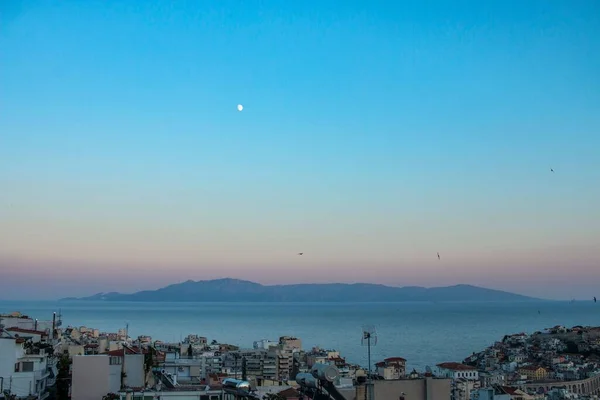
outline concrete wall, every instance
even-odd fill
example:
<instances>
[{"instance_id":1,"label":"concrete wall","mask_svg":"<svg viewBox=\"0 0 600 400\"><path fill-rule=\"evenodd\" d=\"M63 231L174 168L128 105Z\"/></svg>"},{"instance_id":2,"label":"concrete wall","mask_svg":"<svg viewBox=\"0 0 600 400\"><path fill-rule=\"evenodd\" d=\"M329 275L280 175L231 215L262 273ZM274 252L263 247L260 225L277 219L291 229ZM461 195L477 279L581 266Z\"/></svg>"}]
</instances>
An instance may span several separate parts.
<instances>
[{"instance_id":1,"label":"concrete wall","mask_svg":"<svg viewBox=\"0 0 600 400\"><path fill-rule=\"evenodd\" d=\"M0 338L0 377L4 377L5 390L10 376L14 373L17 356L17 347L14 339L6 338Z\"/></svg>"},{"instance_id":2,"label":"concrete wall","mask_svg":"<svg viewBox=\"0 0 600 400\"><path fill-rule=\"evenodd\" d=\"M398 400L402 395L407 400L450 400L451 396L451 379L440 379L426 378L424 379L411 379L380 381L374 381L374 397L378 400ZM360 400L365 399L365 386L361 385L356 388L356 395L355 399Z\"/></svg>"},{"instance_id":3,"label":"concrete wall","mask_svg":"<svg viewBox=\"0 0 600 400\"><path fill-rule=\"evenodd\" d=\"M4 390L10 389L11 393L16 395L19 397L25 397L36 393L36 384L34 372L23 372L19 373L13 373L10 380L5 379L4 386Z\"/></svg>"},{"instance_id":4,"label":"concrete wall","mask_svg":"<svg viewBox=\"0 0 600 400\"><path fill-rule=\"evenodd\" d=\"M85 350L83 345L77 345L71 344L69 345L68 346L68 354L71 358L72 357L85 354Z\"/></svg>"},{"instance_id":5,"label":"concrete wall","mask_svg":"<svg viewBox=\"0 0 600 400\"><path fill-rule=\"evenodd\" d=\"M99 353L106 353L108 349L109 345L109 340L106 338L101 338L99 339L98 340L98 349Z\"/></svg>"},{"instance_id":6,"label":"concrete wall","mask_svg":"<svg viewBox=\"0 0 600 400\"><path fill-rule=\"evenodd\" d=\"M105 395L110 392L109 381L109 357L102 355L89 355L85 356L73 356L72 375L71 400L99 400Z\"/></svg>"},{"instance_id":7,"label":"concrete wall","mask_svg":"<svg viewBox=\"0 0 600 400\"><path fill-rule=\"evenodd\" d=\"M116 393L120 390L121 386L121 380L122 366L119 364L115 365L109 365L109 388L108 393Z\"/></svg>"},{"instance_id":8,"label":"concrete wall","mask_svg":"<svg viewBox=\"0 0 600 400\"><path fill-rule=\"evenodd\" d=\"M145 374L144 369L144 354L135 354L129 355L129 354L125 356L125 371L127 376L126 379L126 385L130 387L144 387Z\"/></svg>"}]
</instances>

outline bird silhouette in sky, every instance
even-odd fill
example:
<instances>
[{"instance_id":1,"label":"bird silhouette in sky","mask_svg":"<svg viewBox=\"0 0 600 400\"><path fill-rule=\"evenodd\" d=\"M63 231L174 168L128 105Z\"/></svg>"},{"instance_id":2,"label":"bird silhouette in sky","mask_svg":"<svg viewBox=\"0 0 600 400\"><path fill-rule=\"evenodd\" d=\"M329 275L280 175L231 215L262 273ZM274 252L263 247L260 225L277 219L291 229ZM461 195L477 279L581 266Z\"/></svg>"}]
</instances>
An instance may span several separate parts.
<instances>
[{"instance_id":1,"label":"bird silhouette in sky","mask_svg":"<svg viewBox=\"0 0 600 400\"><path fill-rule=\"evenodd\" d=\"M442 259L440 257L439 251L437 254L438 260Z\"/></svg>"},{"instance_id":2,"label":"bird silhouette in sky","mask_svg":"<svg viewBox=\"0 0 600 400\"><path fill-rule=\"evenodd\" d=\"M595 304L597 301L596 297L595 298L595 295L593 299Z\"/></svg>"},{"instance_id":3,"label":"bird silhouette in sky","mask_svg":"<svg viewBox=\"0 0 600 400\"><path fill-rule=\"evenodd\" d=\"M551 168L550 171L553 172L555 171Z\"/></svg>"},{"instance_id":4,"label":"bird silhouette in sky","mask_svg":"<svg viewBox=\"0 0 600 400\"><path fill-rule=\"evenodd\" d=\"M298 256L301 256L305 253L300 252L302 253L297 253Z\"/></svg>"}]
</instances>

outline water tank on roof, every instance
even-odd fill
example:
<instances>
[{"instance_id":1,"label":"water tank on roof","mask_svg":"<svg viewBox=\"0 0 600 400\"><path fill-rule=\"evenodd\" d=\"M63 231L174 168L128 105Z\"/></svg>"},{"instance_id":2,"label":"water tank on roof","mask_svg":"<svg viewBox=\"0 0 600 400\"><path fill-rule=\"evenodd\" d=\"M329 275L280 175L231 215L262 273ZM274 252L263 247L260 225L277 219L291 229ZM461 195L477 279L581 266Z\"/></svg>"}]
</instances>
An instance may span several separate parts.
<instances>
[{"instance_id":1,"label":"water tank on roof","mask_svg":"<svg viewBox=\"0 0 600 400\"><path fill-rule=\"evenodd\" d=\"M296 375L296 381L300 386L305 387L316 389L318 386L317 381L314 376L308 373L300 373Z\"/></svg>"},{"instance_id":2,"label":"water tank on roof","mask_svg":"<svg viewBox=\"0 0 600 400\"><path fill-rule=\"evenodd\" d=\"M332 382L339 376L339 371L334 365L326 364L316 364L312 367L311 372L312 376L317 379Z\"/></svg>"},{"instance_id":3,"label":"water tank on roof","mask_svg":"<svg viewBox=\"0 0 600 400\"><path fill-rule=\"evenodd\" d=\"M237 379L227 378L223 380L223 388L226 389L233 389L233 390L249 392L251 388L250 387L250 383L247 381L239 380Z\"/></svg>"}]
</instances>

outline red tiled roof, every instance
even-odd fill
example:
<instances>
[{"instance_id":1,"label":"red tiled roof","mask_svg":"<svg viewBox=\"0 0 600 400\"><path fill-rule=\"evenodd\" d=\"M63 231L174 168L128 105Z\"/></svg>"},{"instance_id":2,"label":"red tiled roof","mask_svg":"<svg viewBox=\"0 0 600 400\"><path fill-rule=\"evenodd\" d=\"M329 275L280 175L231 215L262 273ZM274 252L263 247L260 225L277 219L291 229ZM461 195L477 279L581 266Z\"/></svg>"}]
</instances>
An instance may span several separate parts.
<instances>
[{"instance_id":1,"label":"red tiled roof","mask_svg":"<svg viewBox=\"0 0 600 400\"><path fill-rule=\"evenodd\" d=\"M501 386L501 389L506 393L512 396L513 395L515 394L518 389L519 388L516 388L508 386Z\"/></svg>"},{"instance_id":2,"label":"red tiled roof","mask_svg":"<svg viewBox=\"0 0 600 400\"><path fill-rule=\"evenodd\" d=\"M10 328L8 328L5 330L12 332L27 333L31 334L35 334L43 336L47 336L47 333L43 331L31 330L14 327Z\"/></svg>"},{"instance_id":3,"label":"red tiled roof","mask_svg":"<svg viewBox=\"0 0 600 400\"><path fill-rule=\"evenodd\" d=\"M15 342L18 344L26 343L24 342L27 341L23 338L16 338Z\"/></svg>"},{"instance_id":4,"label":"red tiled roof","mask_svg":"<svg viewBox=\"0 0 600 400\"><path fill-rule=\"evenodd\" d=\"M456 371L472 370L476 370L477 369L471 366L459 363L453 362L446 362L444 363L438 364L436 365L440 368Z\"/></svg>"},{"instance_id":5,"label":"red tiled roof","mask_svg":"<svg viewBox=\"0 0 600 400\"><path fill-rule=\"evenodd\" d=\"M147 352L147 350L142 350L142 351L138 348L133 348L133 350L129 348L122 348L124 349L120 349L107 352L106 354L110 356L119 357L123 357L126 351L128 355L137 354L143 354Z\"/></svg>"}]
</instances>

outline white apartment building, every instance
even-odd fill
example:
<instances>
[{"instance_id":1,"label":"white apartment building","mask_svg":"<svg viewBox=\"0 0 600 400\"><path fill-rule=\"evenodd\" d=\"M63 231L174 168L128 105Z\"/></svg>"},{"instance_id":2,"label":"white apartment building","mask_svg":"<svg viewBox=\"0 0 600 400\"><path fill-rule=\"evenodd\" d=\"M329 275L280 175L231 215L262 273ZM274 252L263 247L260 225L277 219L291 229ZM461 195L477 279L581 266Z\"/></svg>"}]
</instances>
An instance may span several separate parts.
<instances>
[{"instance_id":1,"label":"white apartment building","mask_svg":"<svg viewBox=\"0 0 600 400\"><path fill-rule=\"evenodd\" d=\"M144 368L144 355L127 352L122 349L105 354L97 355L78 355L73 357L72 374L71 400L97 400L109 393L116 393L120 390L122 386L135 387L145 387L146 376Z\"/></svg>"},{"instance_id":2,"label":"white apartment building","mask_svg":"<svg viewBox=\"0 0 600 400\"><path fill-rule=\"evenodd\" d=\"M25 340L12 337L0 337L0 391L6 391L19 397L34 396L39 400L45 399L49 395L47 389L48 381L51 376L50 369L48 363L48 356L45 354L27 354L23 346Z\"/></svg>"},{"instance_id":3,"label":"white apartment building","mask_svg":"<svg viewBox=\"0 0 600 400\"><path fill-rule=\"evenodd\" d=\"M273 341L266 339L260 339L262 340L254 341L253 344L253 348L256 349L262 349L267 350L271 347L277 347L279 346L279 342Z\"/></svg>"},{"instance_id":4,"label":"white apartment building","mask_svg":"<svg viewBox=\"0 0 600 400\"><path fill-rule=\"evenodd\" d=\"M476 368L464 364L453 362L445 362L437 365L438 371L438 376L452 379L452 400L469 400L478 390L481 386L479 378L479 374Z\"/></svg>"}]
</instances>

